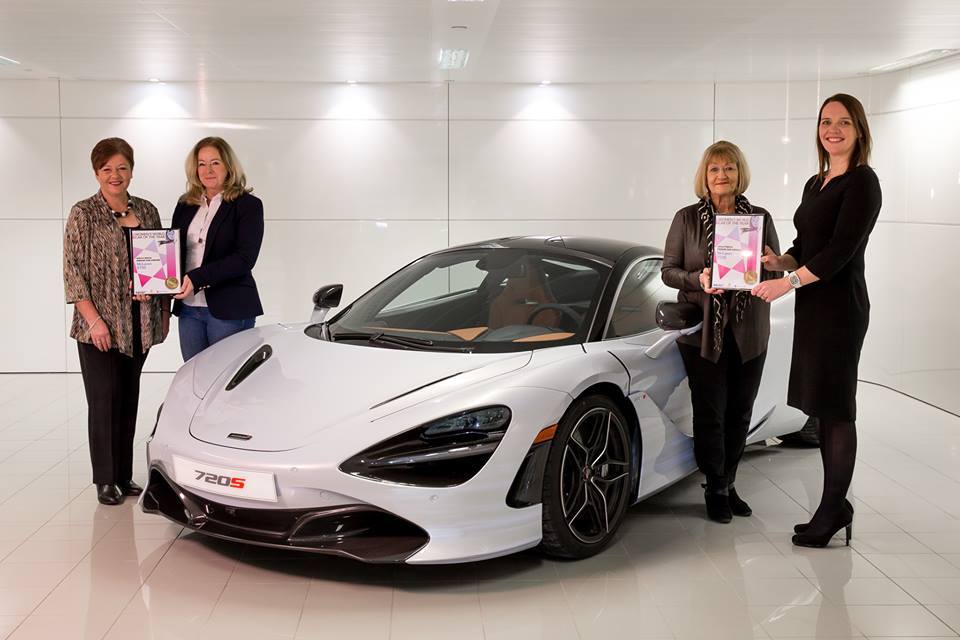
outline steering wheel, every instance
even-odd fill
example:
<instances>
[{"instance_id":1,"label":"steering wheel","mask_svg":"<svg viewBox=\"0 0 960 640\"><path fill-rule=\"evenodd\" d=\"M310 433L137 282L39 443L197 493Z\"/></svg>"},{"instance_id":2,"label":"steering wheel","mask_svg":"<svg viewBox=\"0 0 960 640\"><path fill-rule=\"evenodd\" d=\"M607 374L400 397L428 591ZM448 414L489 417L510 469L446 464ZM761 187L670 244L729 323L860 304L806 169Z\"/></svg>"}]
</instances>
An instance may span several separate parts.
<instances>
[{"instance_id":1,"label":"steering wheel","mask_svg":"<svg viewBox=\"0 0 960 640\"><path fill-rule=\"evenodd\" d=\"M574 324L574 328L579 327L582 320L582 315L580 314L569 305L554 303L542 303L533 308L527 318L527 324L533 324L533 319L542 312L548 310L556 310L561 312L561 314L572 320Z\"/></svg>"}]
</instances>

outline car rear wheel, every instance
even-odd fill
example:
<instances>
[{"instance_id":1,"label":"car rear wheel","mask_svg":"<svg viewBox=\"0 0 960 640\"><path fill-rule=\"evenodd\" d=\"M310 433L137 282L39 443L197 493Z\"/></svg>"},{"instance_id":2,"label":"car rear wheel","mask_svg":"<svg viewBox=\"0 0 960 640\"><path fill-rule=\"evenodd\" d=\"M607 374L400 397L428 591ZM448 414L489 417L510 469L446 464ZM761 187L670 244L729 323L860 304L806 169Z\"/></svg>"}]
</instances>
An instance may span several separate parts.
<instances>
[{"instance_id":1,"label":"car rear wheel","mask_svg":"<svg viewBox=\"0 0 960 640\"><path fill-rule=\"evenodd\" d=\"M612 540L630 502L631 472L631 447L627 420L617 405L605 396L593 395L576 400L559 423L547 462L543 487L543 534L541 549L549 555L568 558L583 558L598 553Z\"/></svg>"}]
</instances>

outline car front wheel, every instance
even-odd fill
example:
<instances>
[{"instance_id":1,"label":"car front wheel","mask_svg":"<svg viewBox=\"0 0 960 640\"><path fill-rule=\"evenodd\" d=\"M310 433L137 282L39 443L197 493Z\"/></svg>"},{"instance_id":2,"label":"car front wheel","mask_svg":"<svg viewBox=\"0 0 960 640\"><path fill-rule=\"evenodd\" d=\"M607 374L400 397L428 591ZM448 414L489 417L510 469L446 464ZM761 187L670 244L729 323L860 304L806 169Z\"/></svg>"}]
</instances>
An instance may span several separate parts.
<instances>
[{"instance_id":1,"label":"car front wheel","mask_svg":"<svg viewBox=\"0 0 960 640\"><path fill-rule=\"evenodd\" d=\"M627 420L617 405L606 396L592 395L577 400L560 421L547 462L543 488L543 534L541 549L549 555L568 558L584 558L598 553L612 540L630 502L631 472L631 447Z\"/></svg>"}]
</instances>

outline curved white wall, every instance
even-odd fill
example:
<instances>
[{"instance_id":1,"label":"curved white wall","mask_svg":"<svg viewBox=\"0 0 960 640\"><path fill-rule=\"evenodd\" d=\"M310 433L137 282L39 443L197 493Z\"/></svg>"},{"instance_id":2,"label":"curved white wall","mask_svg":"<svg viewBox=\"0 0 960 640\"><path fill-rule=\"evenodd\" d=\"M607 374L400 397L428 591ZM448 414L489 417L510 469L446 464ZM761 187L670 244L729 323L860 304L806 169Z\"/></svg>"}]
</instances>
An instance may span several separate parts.
<instances>
[{"instance_id":1,"label":"curved white wall","mask_svg":"<svg viewBox=\"0 0 960 640\"><path fill-rule=\"evenodd\" d=\"M306 319L311 291L322 282L344 282L345 302L415 256L443 246L502 235L571 233L624 237L659 246L675 210L693 200L691 177L703 148L718 137L741 144L755 174L748 196L774 213L783 242L792 240L792 215L805 179L815 170L814 122L821 97L843 90L859 96L870 111L876 150L873 162L883 184L885 205L867 257L874 312L861 375L959 412L960 350L948 333L960 287L950 275L957 241L960 187L960 65L947 63L895 74L827 83L582 85L429 84L348 85L212 83L208 85L47 81L0 81L0 252L18 275L6 281L8 305L0 316L0 371L77 371L75 347L65 336L70 312L63 304L60 265L62 224L71 204L96 190L87 159L91 146L102 137L120 134L133 144L138 155L132 191L155 202L167 222L183 184L182 159L196 138L221 134L237 148L254 188L265 201L268 223L263 251L256 273L267 310L263 322ZM181 362L174 339L152 353L147 368L170 371Z\"/></svg>"}]
</instances>

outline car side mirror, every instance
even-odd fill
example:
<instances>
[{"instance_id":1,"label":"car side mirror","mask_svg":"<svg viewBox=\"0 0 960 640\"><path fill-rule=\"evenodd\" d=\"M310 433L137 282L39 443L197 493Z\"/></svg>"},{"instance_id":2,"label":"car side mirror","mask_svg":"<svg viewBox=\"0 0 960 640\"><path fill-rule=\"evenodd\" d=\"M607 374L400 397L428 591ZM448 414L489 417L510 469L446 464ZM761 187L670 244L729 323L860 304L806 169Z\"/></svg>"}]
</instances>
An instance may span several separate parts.
<instances>
[{"instance_id":1,"label":"car side mirror","mask_svg":"<svg viewBox=\"0 0 960 640\"><path fill-rule=\"evenodd\" d=\"M330 309L338 306L341 300L343 289L343 284L333 284L323 286L316 290L313 296L314 309L310 319L311 323L321 323Z\"/></svg>"},{"instance_id":2,"label":"car side mirror","mask_svg":"<svg viewBox=\"0 0 960 640\"><path fill-rule=\"evenodd\" d=\"M703 320L703 308L691 302L671 302L661 301L656 308L656 322L666 333L650 347L646 351L647 356L654 359L658 357L682 335L688 335L695 333L701 329Z\"/></svg>"},{"instance_id":3,"label":"car side mirror","mask_svg":"<svg viewBox=\"0 0 960 640\"><path fill-rule=\"evenodd\" d=\"M656 322L659 327L668 331L682 331L689 329L703 321L703 308L691 302L672 302L660 301L656 309Z\"/></svg>"}]
</instances>

